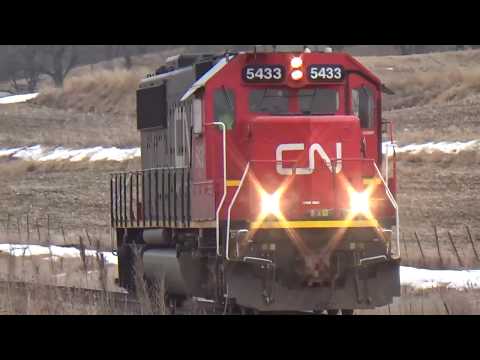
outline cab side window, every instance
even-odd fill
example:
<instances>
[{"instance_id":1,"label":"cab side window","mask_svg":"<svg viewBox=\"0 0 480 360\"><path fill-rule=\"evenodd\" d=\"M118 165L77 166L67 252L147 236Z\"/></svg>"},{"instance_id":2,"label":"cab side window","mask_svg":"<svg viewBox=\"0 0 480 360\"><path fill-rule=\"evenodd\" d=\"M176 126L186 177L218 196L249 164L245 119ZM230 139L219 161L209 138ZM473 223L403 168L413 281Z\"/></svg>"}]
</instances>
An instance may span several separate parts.
<instances>
[{"instance_id":1,"label":"cab side window","mask_svg":"<svg viewBox=\"0 0 480 360\"><path fill-rule=\"evenodd\" d=\"M352 110L353 114L359 118L360 122L361 128L365 129L369 129L373 128L374 116L374 100L373 95L370 89L364 86L360 87L360 88L352 90Z\"/></svg>"},{"instance_id":2,"label":"cab side window","mask_svg":"<svg viewBox=\"0 0 480 360\"><path fill-rule=\"evenodd\" d=\"M227 89L223 87L216 90L214 94L214 111L215 121L224 123L227 130L233 129L235 122L235 95L233 90Z\"/></svg>"}]
</instances>

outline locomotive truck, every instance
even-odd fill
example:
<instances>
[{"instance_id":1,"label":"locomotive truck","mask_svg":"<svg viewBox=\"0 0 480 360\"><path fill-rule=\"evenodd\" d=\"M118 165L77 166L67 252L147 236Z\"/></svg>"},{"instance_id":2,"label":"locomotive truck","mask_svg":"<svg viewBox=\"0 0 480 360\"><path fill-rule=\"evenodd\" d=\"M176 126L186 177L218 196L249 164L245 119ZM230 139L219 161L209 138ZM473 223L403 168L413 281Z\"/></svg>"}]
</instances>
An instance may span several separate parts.
<instances>
[{"instance_id":1,"label":"locomotive truck","mask_svg":"<svg viewBox=\"0 0 480 360\"><path fill-rule=\"evenodd\" d=\"M352 314L355 309L369 309L390 304L400 293L399 267L400 257L395 154L382 152L382 139L387 138L393 143L392 124L382 118L382 95L386 88L374 74L348 54L305 50L291 52L272 51L181 55L170 58L165 65L142 80L137 91L137 125L141 138L141 170L111 174L111 225L117 242L119 259L119 285L135 293L138 289L138 275L150 285L162 281L166 298L179 304L188 299L202 299L227 312L251 313L277 311L301 311Z\"/></svg>"}]
</instances>

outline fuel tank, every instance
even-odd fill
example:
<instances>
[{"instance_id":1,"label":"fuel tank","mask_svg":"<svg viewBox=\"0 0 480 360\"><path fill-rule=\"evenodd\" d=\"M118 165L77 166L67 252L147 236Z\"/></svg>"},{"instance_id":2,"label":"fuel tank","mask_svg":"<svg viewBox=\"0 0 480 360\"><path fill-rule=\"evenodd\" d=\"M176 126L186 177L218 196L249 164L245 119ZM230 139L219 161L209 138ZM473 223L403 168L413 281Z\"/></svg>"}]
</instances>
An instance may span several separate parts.
<instances>
[{"instance_id":1,"label":"fuel tank","mask_svg":"<svg viewBox=\"0 0 480 360\"><path fill-rule=\"evenodd\" d=\"M162 249L161 247L144 250L143 257L144 274L150 281L165 281L165 289L171 294L185 296L195 296L206 297L208 294L208 271L205 260L187 253L183 254L178 254L177 250L173 248Z\"/></svg>"}]
</instances>

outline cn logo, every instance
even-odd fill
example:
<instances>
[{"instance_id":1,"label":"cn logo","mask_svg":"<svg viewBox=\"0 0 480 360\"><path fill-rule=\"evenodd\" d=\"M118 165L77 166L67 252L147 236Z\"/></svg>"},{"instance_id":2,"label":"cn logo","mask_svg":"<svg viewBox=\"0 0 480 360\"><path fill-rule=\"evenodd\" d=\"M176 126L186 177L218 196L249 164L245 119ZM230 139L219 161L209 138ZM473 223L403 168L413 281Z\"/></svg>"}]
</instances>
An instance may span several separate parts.
<instances>
[{"instance_id":1,"label":"cn logo","mask_svg":"<svg viewBox=\"0 0 480 360\"><path fill-rule=\"evenodd\" d=\"M315 153L317 152L325 163L328 169L333 173L332 163L331 160L325 152L321 145L317 144L312 144L309 149L309 168L297 168L295 172L298 175L308 175L312 174L315 168ZM293 175L293 168L287 168L283 167L283 153L287 151L301 151L305 150L305 144L280 144L276 150L276 158L277 162L276 169L278 174L283 175ZM342 147L341 143L336 143L336 159L341 159L342 155ZM342 169L342 161L340 160L336 163L335 172L338 174Z\"/></svg>"}]
</instances>

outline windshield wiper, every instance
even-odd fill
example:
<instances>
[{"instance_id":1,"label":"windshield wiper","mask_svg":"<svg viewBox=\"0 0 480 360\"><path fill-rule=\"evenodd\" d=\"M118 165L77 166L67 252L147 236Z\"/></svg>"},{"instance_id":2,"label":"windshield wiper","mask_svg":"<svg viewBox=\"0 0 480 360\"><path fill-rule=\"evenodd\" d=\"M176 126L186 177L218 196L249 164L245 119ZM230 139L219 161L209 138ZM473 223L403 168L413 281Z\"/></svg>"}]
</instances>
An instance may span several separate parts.
<instances>
[{"instance_id":1,"label":"windshield wiper","mask_svg":"<svg viewBox=\"0 0 480 360\"><path fill-rule=\"evenodd\" d=\"M222 91L225 98L228 106L232 113L234 112L234 110L232 102L229 96L227 91L226 90L224 85L222 85Z\"/></svg>"},{"instance_id":2,"label":"windshield wiper","mask_svg":"<svg viewBox=\"0 0 480 360\"><path fill-rule=\"evenodd\" d=\"M315 98L317 92L317 88L315 88L311 98L311 100L308 112L310 114L312 114L312 110L315 99Z\"/></svg>"},{"instance_id":3,"label":"windshield wiper","mask_svg":"<svg viewBox=\"0 0 480 360\"><path fill-rule=\"evenodd\" d=\"M268 90L266 87L263 92L263 94L260 100L260 101L257 106L257 110L261 110L262 109L261 106L262 105L264 100L266 97L266 95Z\"/></svg>"}]
</instances>

